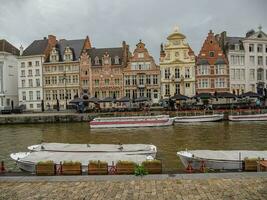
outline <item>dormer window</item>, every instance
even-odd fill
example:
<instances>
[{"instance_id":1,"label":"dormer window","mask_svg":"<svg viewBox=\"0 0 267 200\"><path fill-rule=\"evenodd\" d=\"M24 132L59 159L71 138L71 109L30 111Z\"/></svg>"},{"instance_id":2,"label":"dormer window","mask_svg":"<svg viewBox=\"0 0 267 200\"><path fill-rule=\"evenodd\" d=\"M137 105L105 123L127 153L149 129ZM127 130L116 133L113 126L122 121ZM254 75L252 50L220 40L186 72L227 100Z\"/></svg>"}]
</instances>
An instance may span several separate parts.
<instances>
[{"instance_id":1,"label":"dormer window","mask_svg":"<svg viewBox=\"0 0 267 200\"><path fill-rule=\"evenodd\" d=\"M95 59L95 65L99 65L100 63L99 62L99 58L97 57L95 57L94 61Z\"/></svg>"},{"instance_id":2,"label":"dormer window","mask_svg":"<svg viewBox=\"0 0 267 200\"><path fill-rule=\"evenodd\" d=\"M72 61L73 59L73 55L72 50L68 47L67 46L64 52L64 61Z\"/></svg>"},{"instance_id":3,"label":"dormer window","mask_svg":"<svg viewBox=\"0 0 267 200\"><path fill-rule=\"evenodd\" d=\"M54 46L53 48L50 55L50 62L58 62L59 60L59 56L58 52Z\"/></svg>"},{"instance_id":4,"label":"dormer window","mask_svg":"<svg viewBox=\"0 0 267 200\"><path fill-rule=\"evenodd\" d=\"M138 58L144 58L144 53L138 53Z\"/></svg>"},{"instance_id":5,"label":"dormer window","mask_svg":"<svg viewBox=\"0 0 267 200\"><path fill-rule=\"evenodd\" d=\"M239 51L239 44L235 44L235 50L238 51Z\"/></svg>"},{"instance_id":6,"label":"dormer window","mask_svg":"<svg viewBox=\"0 0 267 200\"><path fill-rule=\"evenodd\" d=\"M115 58L115 64L119 64L120 62L120 58L117 56L115 56L114 60Z\"/></svg>"},{"instance_id":7,"label":"dormer window","mask_svg":"<svg viewBox=\"0 0 267 200\"><path fill-rule=\"evenodd\" d=\"M210 51L209 54L210 57L214 57L214 51Z\"/></svg>"}]
</instances>

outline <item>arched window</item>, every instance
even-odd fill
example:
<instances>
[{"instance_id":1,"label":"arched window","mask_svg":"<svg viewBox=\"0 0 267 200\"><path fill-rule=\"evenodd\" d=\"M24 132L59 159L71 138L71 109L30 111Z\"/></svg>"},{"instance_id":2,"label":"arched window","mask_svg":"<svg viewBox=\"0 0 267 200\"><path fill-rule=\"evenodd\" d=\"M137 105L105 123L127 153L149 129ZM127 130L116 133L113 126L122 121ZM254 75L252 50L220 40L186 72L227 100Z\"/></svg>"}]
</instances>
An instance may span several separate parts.
<instances>
[{"instance_id":1,"label":"arched window","mask_svg":"<svg viewBox=\"0 0 267 200\"><path fill-rule=\"evenodd\" d=\"M69 49L71 48L67 46L64 51L64 61L72 61L73 59L73 53L71 49Z\"/></svg>"},{"instance_id":2,"label":"arched window","mask_svg":"<svg viewBox=\"0 0 267 200\"><path fill-rule=\"evenodd\" d=\"M99 65L100 63L99 62L99 58L97 57L95 57L94 61L95 59L95 65Z\"/></svg>"}]
</instances>

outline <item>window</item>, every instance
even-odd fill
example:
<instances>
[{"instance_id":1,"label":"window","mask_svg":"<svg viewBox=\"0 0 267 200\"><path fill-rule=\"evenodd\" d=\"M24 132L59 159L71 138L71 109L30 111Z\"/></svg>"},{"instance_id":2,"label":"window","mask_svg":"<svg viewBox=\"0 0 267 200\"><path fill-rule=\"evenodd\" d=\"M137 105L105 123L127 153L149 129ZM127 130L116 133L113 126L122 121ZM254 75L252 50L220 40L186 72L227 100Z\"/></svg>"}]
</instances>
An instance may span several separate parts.
<instances>
[{"instance_id":1,"label":"window","mask_svg":"<svg viewBox=\"0 0 267 200\"><path fill-rule=\"evenodd\" d=\"M234 62L235 56L231 55L230 58L230 64L234 65L235 63Z\"/></svg>"},{"instance_id":2,"label":"window","mask_svg":"<svg viewBox=\"0 0 267 200\"><path fill-rule=\"evenodd\" d=\"M139 78L139 85L144 85L144 75L140 75Z\"/></svg>"},{"instance_id":3,"label":"window","mask_svg":"<svg viewBox=\"0 0 267 200\"><path fill-rule=\"evenodd\" d=\"M146 75L146 84L150 85L151 83L151 76L150 75Z\"/></svg>"},{"instance_id":4,"label":"window","mask_svg":"<svg viewBox=\"0 0 267 200\"><path fill-rule=\"evenodd\" d=\"M46 100L51 100L51 98L50 91L46 91L45 97L46 95Z\"/></svg>"},{"instance_id":5,"label":"window","mask_svg":"<svg viewBox=\"0 0 267 200\"><path fill-rule=\"evenodd\" d=\"M251 65L255 65L255 57L254 56L250 56L250 63Z\"/></svg>"},{"instance_id":6,"label":"window","mask_svg":"<svg viewBox=\"0 0 267 200\"><path fill-rule=\"evenodd\" d=\"M28 67L32 67L32 62L28 62Z\"/></svg>"},{"instance_id":7,"label":"window","mask_svg":"<svg viewBox=\"0 0 267 200\"><path fill-rule=\"evenodd\" d=\"M29 91L29 100L33 100L33 91Z\"/></svg>"},{"instance_id":8,"label":"window","mask_svg":"<svg viewBox=\"0 0 267 200\"><path fill-rule=\"evenodd\" d=\"M240 74L241 78L241 80L245 80L245 69L241 69L240 73L241 72Z\"/></svg>"},{"instance_id":9,"label":"window","mask_svg":"<svg viewBox=\"0 0 267 200\"><path fill-rule=\"evenodd\" d=\"M249 79L253 81L254 79L255 81L255 70L254 69L250 69L249 74Z\"/></svg>"},{"instance_id":10,"label":"window","mask_svg":"<svg viewBox=\"0 0 267 200\"><path fill-rule=\"evenodd\" d=\"M214 57L214 51L210 51L209 54L210 57Z\"/></svg>"},{"instance_id":11,"label":"window","mask_svg":"<svg viewBox=\"0 0 267 200\"><path fill-rule=\"evenodd\" d=\"M185 71L185 78L190 78L190 68L186 68Z\"/></svg>"},{"instance_id":12,"label":"window","mask_svg":"<svg viewBox=\"0 0 267 200\"><path fill-rule=\"evenodd\" d=\"M235 72L235 76L236 80L240 80L240 69L236 69Z\"/></svg>"},{"instance_id":13,"label":"window","mask_svg":"<svg viewBox=\"0 0 267 200\"><path fill-rule=\"evenodd\" d=\"M51 79L52 84L57 84L57 77L56 76L52 76Z\"/></svg>"},{"instance_id":14,"label":"window","mask_svg":"<svg viewBox=\"0 0 267 200\"><path fill-rule=\"evenodd\" d=\"M169 79L170 77L170 68L166 68L168 69L165 69L165 79Z\"/></svg>"},{"instance_id":15,"label":"window","mask_svg":"<svg viewBox=\"0 0 267 200\"><path fill-rule=\"evenodd\" d=\"M25 77L25 70L21 70L21 76L24 77Z\"/></svg>"},{"instance_id":16,"label":"window","mask_svg":"<svg viewBox=\"0 0 267 200\"><path fill-rule=\"evenodd\" d=\"M22 93L22 100L26 101L26 92L24 90Z\"/></svg>"},{"instance_id":17,"label":"window","mask_svg":"<svg viewBox=\"0 0 267 200\"><path fill-rule=\"evenodd\" d=\"M115 79L115 85L120 85L120 79Z\"/></svg>"},{"instance_id":18,"label":"window","mask_svg":"<svg viewBox=\"0 0 267 200\"><path fill-rule=\"evenodd\" d=\"M216 74L219 75L224 75L224 67L225 69L224 65L216 65Z\"/></svg>"},{"instance_id":19,"label":"window","mask_svg":"<svg viewBox=\"0 0 267 200\"><path fill-rule=\"evenodd\" d=\"M59 98L60 100L64 100L64 90L60 89L62 90L59 90Z\"/></svg>"},{"instance_id":20,"label":"window","mask_svg":"<svg viewBox=\"0 0 267 200\"><path fill-rule=\"evenodd\" d=\"M146 94L147 94L147 98L151 99L151 89L147 89Z\"/></svg>"},{"instance_id":21,"label":"window","mask_svg":"<svg viewBox=\"0 0 267 200\"><path fill-rule=\"evenodd\" d=\"M249 44L249 52L254 52L254 44Z\"/></svg>"},{"instance_id":22,"label":"window","mask_svg":"<svg viewBox=\"0 0 267 200\"><path fill-rule=\"evenodd\" d=\"M40 65L39 61L35 61L35 66L39 66Z\"/></svg>"},{"instance_id":23,"label":"window","mask_svg":"<svg viewBox=\"0 0 267 200\"><path fill-rule=\"evenodd\" d=\"M257 80L259 81L263 81L264 79L263 75L264 77L264 70L262 68L258 68L260 69L257 69Z\"/></svg>"},{"instance_id":24,"label":"window","mask_svg":"<svg viewBox=\"0 0 267 200\"><path fill-rule=\"evenodd\" d=\"M198 88L208 88L209 86L209 80L207 79L200 79L198 82Z\"/></svg>"},{"instance_id":25,"label":"window","mask_svg":"<svg viewBox=\"0 0 267 200\"><path fill-rule=\"evenodd\" d=\"M28 81L29 87L33 87L33 83L32 79L29 79Z\"/></svg>"},{"instance_id":26,"label":"window","mask_svg":"<svg viewBox=\"0 0 267 200\"><path fill-rule=\"evenodd\" d=\"M175 79L179 79L180 77L180 69L176 68L175 69Z\"/></svg>"},{"instance_id":27,"label":"window","mask_svg":"<svg viewBox=\"0 0 267 200\"><path fill-rule=\"evenodd\" d=\"M244 56L240 56L240 65L244 65L245 63L245 57Z\"/></svg>"},{"instance_id":28,"label":"window","mask_svg":"<svg viewBox=\"0 0 267 200\"><path fill-rule=\"evenodd\" d=\"M25 66L25 62L21 62L21 68L24 68Z\"/></svg>"},{"instance_id":29,"label":"window","mask_svg":"<svg viewBox=\"0 0 267 200\"><path fill-rule=\"evenodd\" d=\"M120 60L118 56L115 56L115 61L114 59L115 63L115 64L119 64Z\"/></svg>"},{"instance_id":30,"label":"window","mask_svg":"<svg viewBox=\"0 0 267 200\"><path fill-rule=\"evenodd\" d=\"M67 90L66 91L66 99L70 99L69 100L72 98L71 94L71 90L69 89Z\"/></svg>"},{"instance_id":31,"label":"window","mask_svg":"<svg viewBox=\"0 0 267 200\"><path fill-rule=\"evenodd\" d=\"M30 108L32 109L34 107L33 104L30 104Z\"/></svg>"},{"instance_id":32,"label":"window","mask_svg":"<svg viewBox=\"0 0 267 200\"><path fill-rule=\"evenodd\" d=\"M130 90L125 90L126 92L126 97L130 98Z\"/></svg>"},{"instance_id":33,"label":"window","mask_svg":"<svg viewBox=\"0 0 267 200\"><path fill-rule=\"evenodd\" d=\"M73 83L78 83L78 75L73 75Z\"/></svg>"},{"instance_id":34,"label":"window","mask_svg":"<svg viewBox=\"0 0 267 200\"><path fill-rule=\"evenodd\" d=\"M225 82L224 78L218 78L217 77L216 81L215 85L216 83L216 88L224 88L225 86Z\"/></svg>"},{"instance_id":35,"label":"window","mask_svg":"<svg viewBox=\"0 0 267 200\"><path fill-rule=\"evenodd\" d=\"M52 90L52 99L55 100L57 99L57 90Z\"/></svg>"},{"instance_id":36,"label":"window","mask_svg":"<svg viewBox=\"0 0 267 200\"><path fill-rule=\"evenodd\" d=\"M132 78L132 85L136 85L137 84L136 75L133 75Z\"/></svg>"},{"instance_id":37,"label":"window","mask_svg":"<svg viewBox=\"0 0 267 200\"><path fill-rule=\"evenodd\" d=\"M209 73L209 66L207 65L200 65L199 68L199 74L202 75L208 75Z\"/></svg>"},{"instance_id":38,"label":"window","mask_svg":"<svg viewBox=\"0 0 267 200\"><path fill-rule=\"evenodd\" d=\"M235 80L235 71L236 70L232 69L230 71L230 78L231 80Z\"/></svg>"},{"instance_id":39,"label":"window","mask_svg":"<svg viewBox=\"0 0 267 200\"><path fill-rule=\"evenodd\" d=\"M131 82L130 77L130 76L125 76L125 85L130 85L130 80Z\"/></svg>"},{"instance_id":40,"label":"window","mask_svg":"<svg viewBox=\"0 0 267 200\"><path fill-rule=\"evenodd\" d=\"M35 76L40 76L40 71L41 70L37 69L35 71Z\"/></svg>"},{"instance_id":41,"label":"window","mask_svg":"<svg viewBox=\"0 0 267 200\"><path fill-rule=\"evenodd\" d=\"M170 94L170 85L166 84L165 87L165 96L169 96Z\"/></svg>"},{"instance_id":42,"label":"window","mask_svg":"<svg viewBox=\"0 0 267 200\"><path fill-rule=\"evenodd\" d=\"M180 85L181 84L177 83L175 85L175 94L180 94Z\"/></svg>"},{"instance_id":43,"label":"window","mask_svg":"<svg viewBox=\"0 0 267 200\"><path fill-rule=\"evenodd\" d=\"M41 99L40 95L40 91L36 91L36 99L39 100Z\"/></svg>"},{"instance_id":44,"label":"window","mask_svg":"<svg viewBox=\"0 0 267 200\"><path fill-rule=\"evenodd\" d=\"M144 53L138 53L138 58L143 58L144 57Z\"/></svg>"},{"instance_id":45,"label":"window","mask_svg":"<svg viewBox=\"0 0 267 200\"><path fill-rule=\"evenodd\" d=\"M190 87L190 83L186 83L185 85L187 89L188 88Z\"/></svg>"},{"instance_id":46,"label":"window","mask_svg":"<svg viewBox=\"0 0 267 200\"><path fill-rule=\"evenodd\" d=\"M46 85L50 85L50 77L45 77L45 83Z\"/></svg>"},{"instance_id":47,"label":"window","mask_svg":"<svg viewBox=\"0 0 267 200\"><path fill-rule=\"evenodd\" d=\"M100 63L99 62L99 58L97 57L95 57L94 61L95 59L95 65L99 65Z\"/></svg>"},{"instance_id":48,"label":"window","mask_svg":"<svg viewBox=\"0 0 267 200\"><path fill-rule=\"evenodd\" d=\"M99 86L99 80L95 80L95 86Z\"/></svg>"},{"instance_id":49,"label":"window","mask_svg":"<svg viewBox=\"0 0 267 200\"><path fill-rule=\"evenodd\" d=\"M139 95L140 97L144 97L144 88L140 88L139 91Z\"/></svg>"},{"instance_id":50,"label":"window","mask_svg":"<svg viewBox=\"0 0 267 200\"><path fill-rule=\"evenodd\" d=\"M153 84L156 85L158 84L158 75L153 75Z\"/></svg>"},{"instance_id":51,"label":"window","mask_svg":"<svg viewBox=\"0 0 267 200\"><path fill-rule=\"evenodd\" d=\"M36 87L39 87L40 85L40 79L36 79Z\"/></svg>"},{"instance_id":52,"label":"window","mask_svg":"<svg viewBox=\"0 0 267 200\"><path fill-rule=\"evenodd\" d=\"M155 90L153 91L154 99L156 99L158 98L158 90Z\"/></svg>"},{"instance_id":53,"label":"window","mask_svg":"<svg viewBox=\"0 0 267 200\"><path fill-rule=\"evenodd\" d=\"M28 70L28 76L32 76L32 70Z\"/></svg>"},{"instance_id":54,"label":"window","mask_svg":"<svg viewBox=\"0 0 267 200\"><path fill-rule=\"evenodd\" d=\"M258 44L257 47L257 52L262 53L263 49L263 45L262 44Z\"/></svg>"},{"instance_id":55,"label":"window","mask_svg":"<svg viewBox=\"0 0 267 200\"><path fill-rule=\"evenodd\" d=\"M262 56L258 56L258 65L262 66L263 64L263 57Z\"/></svg>"},{"instance_id":56,"label":"window","mask_svg":"<svg viewBox=\"0 0 267 200\"><path fill-rule=\"evenodd\" d=\"M21 86L24 87L25 87L25 80L21 80Z\"/></svg>"},{"instance_id":57,"label":"window","mask_svg":"<svg viewBox=\"0 0 267 200\"><path fill-rule=\"evenodd\" d=\"M105 85L107 85L108 86L110 81L108 80L110 79L105 79Z\"/></svg>"}]
</instances>

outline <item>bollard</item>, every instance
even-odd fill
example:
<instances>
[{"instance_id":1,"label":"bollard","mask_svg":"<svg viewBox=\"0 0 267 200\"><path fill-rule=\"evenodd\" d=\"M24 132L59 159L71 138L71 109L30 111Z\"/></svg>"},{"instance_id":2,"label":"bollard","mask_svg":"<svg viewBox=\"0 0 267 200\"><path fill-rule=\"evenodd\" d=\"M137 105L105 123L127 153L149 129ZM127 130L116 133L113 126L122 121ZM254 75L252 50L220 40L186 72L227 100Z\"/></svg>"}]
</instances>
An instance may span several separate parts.
<instances>
[{"instance_id":1,"label":"bollard","mask_svg":"<svg viewBox=\"0 0 267 200\"><path fill-rule=\"evenodd\" d=\"M188 161L188 165L186 169L186 172L189 173L193 173L193 169L191 164L192 162L193 161Z\"/></svg>"},{"instance_id":2,"label":"bollard","mask_svg":"<svg viewBox=\"0 0 267 200\"><path fill-rule=\"evenodd\" d=\"M4 173L5 172L4 161L1 161L0 172L0 173Z\"/></svg>"}]
</instances>

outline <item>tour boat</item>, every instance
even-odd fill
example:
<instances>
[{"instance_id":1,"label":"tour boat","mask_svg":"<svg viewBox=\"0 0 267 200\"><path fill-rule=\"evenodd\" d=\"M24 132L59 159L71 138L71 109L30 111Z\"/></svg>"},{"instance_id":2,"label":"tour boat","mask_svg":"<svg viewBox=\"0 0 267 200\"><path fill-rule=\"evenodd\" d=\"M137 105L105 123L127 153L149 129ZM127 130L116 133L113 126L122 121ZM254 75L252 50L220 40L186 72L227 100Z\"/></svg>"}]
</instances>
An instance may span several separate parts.
<instances>
[{"instance_id":1,"label":"tour boat","mask_svg":"<svg viewBox=\"0 0 267 200\"><path fill-rule=\"evenodd\" d=\"M171 118L167 115L159 115L157 116L138 116L124 117L120 117L100 118L96 118L91 121L90 122L90 127L93 128L123 128L142 127L151 127L164 126L168 126L173 124L173 119Z\"/></svg>"},{"instance_id":2,"label":"tour boat","mask_svg":"<svg viewBox=\"0 0 267 200\"><path fill-rule=\"evenodd\" d=\"M190 162L192 168L195 169L199 169L203 166L208 169L219 170L242 170L243 168L244 159L246 158L251 159L255 159L259 158L263 159L267 159L267 151L261 151L239 150L193 150L187 151L188 150L184 151L177 152L178 157L180 157L180 159L183 165L187 168Z\"/></svg>"},{"instance_id":3,"label":"tour boat","mask_svg":"<svg viewBox=\"0 0 267 200\"><path fill-rule=\"evenodd\" d=\"M80 162L82 166L82 171L84 172L88 171L88 164L91 161L96 161L98 160L107 162L109 166L114 165L120 160L127 161L132 161L140 165L144 161L149 160L153 160L153 157L145 155L135 154L128 155L128 154L101 153L93 153L89 152L85 153L75 152L76 153L71 152L65 153L67 152L56 152L40 151L37 152L23 152L13 153L9 156L14 160L15 160L17 165L21 170L33 173L35 172L37 163L39 162L52 161L56 164L56 168L59 169L60 163L63 163L65 161L69 161Z\"/></svg>"},{"instance_id":4,"label":"tour boat","mask_svg":"<svg viewBox=\"0 0 267 200\"><path fill-rule=\"evenodd\" d=\"M229 115L229 120L232 121L267 121L267 115L266 113L264 114L259 114L243 115Z\"/></svg>"},{"instance_id":5,"label":"tour boat","mask_svg":"<svg viewBox=\"0 0 267 200\"><path fill-rule=\"evenodd\" d=\"M158 148L154 145L150 144L79 144L59 143L40 143L42 144L32 145L27 148L31 151L38 151L59 152L78 152L83 153L81 152L90 153L107 153L126 154L130 155L133 154L137 154L151 156L154 158L156 157L157 149Z\"/></svg>"},{"instance_id":6,"label":"tour boat","mask_svg":"<svg viewBox=\"0 0 267 200\"><path fill-rule=\"evenodd\" d=\"M188 116L174 117L174 122L177 123L184 123L201 122L212 122L219 121L223 120L224 115L222 114L213 114L211 115L202 115Z\"/></svg>"}]
</instances>

